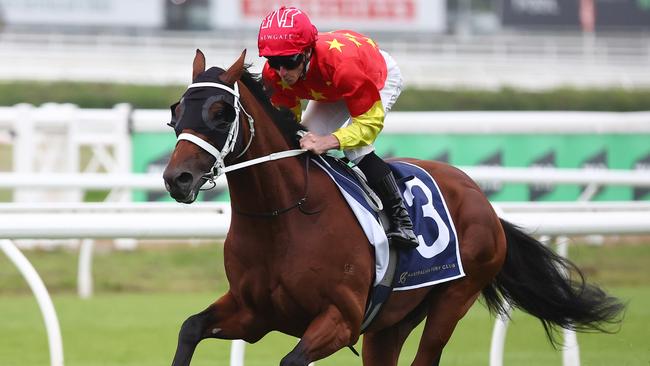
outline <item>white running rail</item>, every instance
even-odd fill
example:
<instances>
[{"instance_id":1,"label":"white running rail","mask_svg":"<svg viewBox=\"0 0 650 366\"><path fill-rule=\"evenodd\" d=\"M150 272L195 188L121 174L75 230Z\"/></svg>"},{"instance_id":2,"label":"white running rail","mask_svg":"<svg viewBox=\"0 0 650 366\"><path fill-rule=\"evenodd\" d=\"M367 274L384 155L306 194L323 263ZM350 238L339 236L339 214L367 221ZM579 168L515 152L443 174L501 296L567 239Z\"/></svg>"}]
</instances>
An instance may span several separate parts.
<instances>
[{"instance_id":1,"label":"white running rail","mask_svg":"<svg viewBox=\"0 0 650 366\"><path fill-rule=\"evenodd\" d=\"M478 182L492 182L556 184L574 184L604 186L610 185L650 187L650 171L642 170L617 170L549 168L480 167L458 167ZM141 173L120 174L114 173L0 173L0 188L11 189L98 189L142 189L160 191L165 191L164 183L161 174ZM227 188L226 180L224 176L216 180L216 188Z\"/></svg>"}]
</instances>

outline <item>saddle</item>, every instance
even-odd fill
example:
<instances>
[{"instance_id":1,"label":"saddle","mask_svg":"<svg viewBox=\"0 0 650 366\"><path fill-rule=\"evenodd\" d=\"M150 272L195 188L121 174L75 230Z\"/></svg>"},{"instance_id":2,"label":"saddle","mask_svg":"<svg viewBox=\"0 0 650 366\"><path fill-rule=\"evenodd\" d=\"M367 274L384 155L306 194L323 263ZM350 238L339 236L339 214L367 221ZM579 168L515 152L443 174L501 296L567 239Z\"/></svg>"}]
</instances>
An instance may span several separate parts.
<instances>
[{"instance_id":1,"label":"saddle","mask_svg":"<svg viewBox=\"0 0 650 366\"><path fill-rule=\"evenodd\" d=\"M338 165L342 170L347 172L349 176L353 177L363 190L364 196L363 196L371 207L378 213L383 210L383 205L379 197L367 183L367 179L364 173L355 165L350 165L352 164L350 160L344 157L340 158L334 156L326 155L331 158L333 162Z\"/></svg>"}]
</instances>

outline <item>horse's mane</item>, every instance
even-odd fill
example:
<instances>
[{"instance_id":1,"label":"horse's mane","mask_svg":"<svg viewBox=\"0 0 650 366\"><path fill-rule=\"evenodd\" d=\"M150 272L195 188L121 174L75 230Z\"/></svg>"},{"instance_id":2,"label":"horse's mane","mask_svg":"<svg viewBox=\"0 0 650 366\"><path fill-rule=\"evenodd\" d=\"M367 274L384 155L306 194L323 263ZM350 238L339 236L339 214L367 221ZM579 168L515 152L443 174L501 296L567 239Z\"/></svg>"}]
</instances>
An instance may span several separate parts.
<instances>
[{"instance_id":1,"label":"horse's mane","mask_svg":"<svg viewBox=\"0 0 650 366\"><path fill-rule=\"evenodd\" d=\"M271 104L269 94L264 85L261 74L251 73L248 69L251 65L247 65L241 79L244 84L255 97L273 121L282 132L293 147L298 143L297 132L307 130L301 124L297 122L294 114L288 108L282 108L278 109Z\"/></svg>"}]
</instances>

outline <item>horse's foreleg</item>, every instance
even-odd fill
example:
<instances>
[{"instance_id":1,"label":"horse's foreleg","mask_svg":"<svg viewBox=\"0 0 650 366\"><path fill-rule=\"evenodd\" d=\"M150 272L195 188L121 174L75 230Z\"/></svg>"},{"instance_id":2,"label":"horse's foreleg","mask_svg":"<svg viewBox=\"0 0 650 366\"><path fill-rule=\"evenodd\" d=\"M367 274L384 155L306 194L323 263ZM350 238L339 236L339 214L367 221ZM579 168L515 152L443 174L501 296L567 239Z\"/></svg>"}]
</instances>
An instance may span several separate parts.
<instances>
[{"instance_id":1,"label":"horse's foreleg","mask_svg":"<svg viewBox=\"0 0 650 366\"><path fill-rule=\"evenodd\" d=\"M305 366L314 361L328 356L342 348L353 344L357 340L353 336L352 325L345 320L338 308L330 306L326 311L314 319L308 327L300 341L294 349L282 359L280 366Z\"/></svg>"},{"instance_id":2,"label":"horse's foreleg","mask_svg":"<svg viewBox=\"0 0 650 366\"><path fill-rule=\"evenodd\" d=\"M173 361L172 366L185 366L189 365L194 352L199 342L204 339L209 338L232 339L245 339L251 341L255 341L261 338L264 333L259 323L253 324L253 314L249 311L240 307L235 301L231 294L227 293L217 301L201 312L191 316L184 322L179 333L177 349Z\"/></svg>"}]
</instances>

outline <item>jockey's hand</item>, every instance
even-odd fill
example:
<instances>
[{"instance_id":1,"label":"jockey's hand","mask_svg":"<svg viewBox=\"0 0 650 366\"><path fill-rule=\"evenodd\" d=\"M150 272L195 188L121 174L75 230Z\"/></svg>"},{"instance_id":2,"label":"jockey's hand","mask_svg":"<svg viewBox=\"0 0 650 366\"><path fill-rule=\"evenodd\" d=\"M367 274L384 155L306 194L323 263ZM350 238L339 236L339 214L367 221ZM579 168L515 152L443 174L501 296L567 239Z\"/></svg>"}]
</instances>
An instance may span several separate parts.
<instances>
[{"instance_id":1,"label":"jockey's hand","mask_svg":"<svg viewBox=\"0 0 650 366\"><path fill-rule=\"evenodd\" d=\"M300 140L300 144L301 148L305 149L315 154L320 155L332 149L337 149L341 146L338 140L333 134L322 136L310 132L303 136Z\"/></svg>"}]
</instances>

